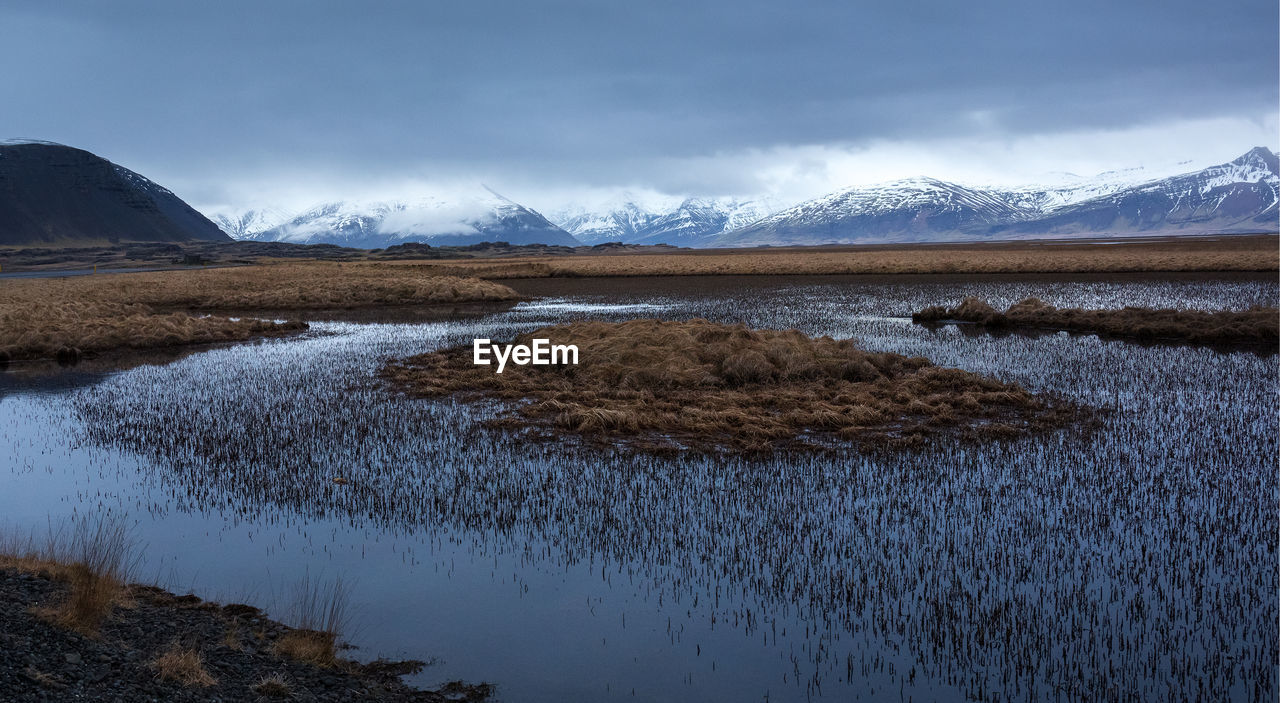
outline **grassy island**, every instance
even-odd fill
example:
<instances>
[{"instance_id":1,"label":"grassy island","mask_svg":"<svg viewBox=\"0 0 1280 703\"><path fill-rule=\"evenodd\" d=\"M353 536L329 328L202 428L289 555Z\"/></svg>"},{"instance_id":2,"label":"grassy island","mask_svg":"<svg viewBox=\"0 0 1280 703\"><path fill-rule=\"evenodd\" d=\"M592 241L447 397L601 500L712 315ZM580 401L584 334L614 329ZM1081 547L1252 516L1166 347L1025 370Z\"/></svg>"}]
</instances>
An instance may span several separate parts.
<instances>
[{"instance_id":1,"label":"grassy island","mask_svg":"<svg viewBox=\"0 0 1280 703\"><path fill-rule=\"evenodd\" d=\"M382 372L396 386L422 397L457 396L468 400L497 399L508 405L494 422L499 426L530 427L552 436L567 432L600 443L620 442L640 449L724 449L743 452L836 446L853 441L865 447L918 443L926 434L947 431L974 437L1011 436L1070 422L1077 410L1033 395L1021 387L957 369L936 367L924 358L865 351L850 340L810 337L796 330L757 330L700 320L673 322L644 319L619 323L581 322L544 328L516 338L517 345L543 339L580 349L579 365L507 366L503 374L473 362L471 347L451 348L389 363Z\"/></svg>"},{"instance_id":2,"label":"grassy island","mask_svg":"<svg viewBox=\"0 0 1280 703\"><path fill-rule=\"evenodd\" d=\"M1057 308L1036 298L1028 298L1001 312L977 298L969 297L952 309L937 305L913 314L913 321L921 323L966 322L997 330L1060 330L1147 341L1215 345L1238 345L1275 347L1280 339L1280 310L1273 307L1254 307L1244 311L1205 311L1129 307L1113 310L1096 310Z\"/></svg>"}]
</instances>

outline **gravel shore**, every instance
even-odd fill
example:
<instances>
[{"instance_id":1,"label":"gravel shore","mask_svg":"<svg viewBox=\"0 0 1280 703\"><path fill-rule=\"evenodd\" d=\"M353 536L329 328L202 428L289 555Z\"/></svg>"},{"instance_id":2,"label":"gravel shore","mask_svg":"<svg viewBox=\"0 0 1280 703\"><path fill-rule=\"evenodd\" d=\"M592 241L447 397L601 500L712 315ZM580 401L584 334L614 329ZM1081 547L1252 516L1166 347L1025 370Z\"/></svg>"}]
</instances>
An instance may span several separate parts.
<instances>
[{"instance_id":1,"label":"gravel shore","mask_svg":"<svg viewBox=\"0 0 1280 703\"><path fill-rule=\"evenodd\" d=\"M481 701L490 694L490 686L451 683L434 692L412 689L398 677L421 668L421 663L376 661L366 665L341 660L336 666L322 667L293 660L274 652L274 643L291 628L266 618L256 607L241 604L219 605L191 595L178 596L150 586L130 586L126 605L117 606L95 637L88 637L49 622L40 611L67 597L68 585L42 576L0 567L0 679L0 700L11 701L298 701ZM174 648L197 652L212 683L188 684L162 678L155 660Z\"/></svg>"}]
</instances>

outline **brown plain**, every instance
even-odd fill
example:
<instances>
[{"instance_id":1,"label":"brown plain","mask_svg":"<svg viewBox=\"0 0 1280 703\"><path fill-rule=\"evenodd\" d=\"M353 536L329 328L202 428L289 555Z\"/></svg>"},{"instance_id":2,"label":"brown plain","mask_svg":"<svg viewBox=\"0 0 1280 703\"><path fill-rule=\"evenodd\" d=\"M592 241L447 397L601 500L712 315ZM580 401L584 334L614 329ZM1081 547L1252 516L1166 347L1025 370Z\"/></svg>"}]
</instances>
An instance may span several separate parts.
<instances>
[{"instance_id":1,"label":"brown plain","mask_svg":"<svg viewBox=\"0 0 1280 703\"><path fill-rule=\"evenodd\" d=\"M416 267L390 267L379 264L310 262L182 271L0 280L0 359L34 359L126 348L143 349L239 340L292 333L307 328L304 323L190 314L211 311L243 313L474 302L513 300L519 296L508 287L488 281L434 275Z\"/></svg>"},{"instance_id":2,"label":"brown plain","mask_svg":"<svg viewBox=\"0 0 1280 703\"><path fill-rule=\"evenodd\" d=\"M1280 271L1280 240L1274 235L1235 235L1216 237L1179 237L1073 241L1067 240L1038 240L982 243L874 245L667 252L443 260L421 262L415 265L449 275L506 278L726 275L761 275L1062 273L1241 271Z\"/></svg>"}]
</instances>

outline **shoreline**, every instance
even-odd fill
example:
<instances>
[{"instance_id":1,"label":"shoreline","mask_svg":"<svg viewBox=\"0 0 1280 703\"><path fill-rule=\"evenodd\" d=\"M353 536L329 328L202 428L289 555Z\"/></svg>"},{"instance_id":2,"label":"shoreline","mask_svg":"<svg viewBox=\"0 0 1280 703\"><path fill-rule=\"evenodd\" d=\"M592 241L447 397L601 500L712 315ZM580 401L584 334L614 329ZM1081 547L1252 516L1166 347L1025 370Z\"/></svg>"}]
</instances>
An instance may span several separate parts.
<instances>
[{"instance_id":1,"label":"shoreline","mask_svg":"<svg viewBox=\"0 0 1280 703\"><path fill-rule=\"evenodd\" d=\"M17 702L79 698L98 700L133 700L141 697L177 701L290 699L319 701L374 700L401 702L483 701L492 693L491 685L449 682L434 691L413 688L399 677L422 670L423 662L377 660L364 664L340 658L327 667L284 654L278 645L292 633L309 632L275 621L255 606L237 603L222 605L191 594L178 595L158 587L134 584L125 587L124 603L115 605L96 635L87 635L48 621L42 611L66 597L70 587L46 571L0 566L0 598L6 607L0 610L0 645L14 655L0 659L0 698ZM193 659L203 678L174 676L160 659L178 650L197 654Z\"/></svg>"}]
</instances>

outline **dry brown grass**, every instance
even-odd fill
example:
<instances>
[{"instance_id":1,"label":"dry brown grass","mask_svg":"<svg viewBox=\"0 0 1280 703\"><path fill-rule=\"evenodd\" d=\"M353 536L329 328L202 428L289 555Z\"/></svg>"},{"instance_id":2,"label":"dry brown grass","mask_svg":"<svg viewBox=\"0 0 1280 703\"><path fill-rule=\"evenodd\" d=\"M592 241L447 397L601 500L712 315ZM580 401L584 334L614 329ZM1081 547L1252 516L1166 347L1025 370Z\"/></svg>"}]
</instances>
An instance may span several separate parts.
<instances>
[{"instance_id":1,"label":"dry brown grass","mask_svg":"<svg viewBox=\"0 0 1280 703\"><path fill-rule=\"evenodd\" d=\"M276 640L274 648L278 654L323 667L330 667L339 664L337 637L346 628L349 615L349 591L345 582L340 578L328 581L315 580L308 575L297 583L290 604L290 622L297 628L288 631Z\"/></svg>"},{"instance_id":2,"label":"dry brown grass","mask_svg":"<svg viewBox=\"0 0 1280 703\"><path fill-rule=\"evenodd\" d=\"M207 687L215 685L218 681L205 670L203 656L195 649L174 644L151 662L151 667L156 670L157 675L161 680L173 681L187 687Z\"/></svg>"},{"instance_id":3,"label":"dry brown grass","mask_svg":"<svg viewBox=\"0 0 1280 703\"><path fill-rule=\"evenodd\" d=\"M579 348L579 366L507 366L502 374L472 363L470 347L449 349L387 364L383 376L415 395L502 399L510 402L508 411L496 424L535 427L606 442L620 440L645 449L684 447L701 450L768 451L783 447L818 447L835 440L862 440L866 446L919 442L926 433L952 428L966 434L1014 434L1064 423L1071 415L1071 408L1039 399L1018 386L955 369L939 368L922 358L863 351L851 341L809 337L798 331L757 330L699 320L676 322L637 320L622 323L582 322L541 329L516 338L518 344L538 337Z\"/></svg>"},{"instance_id":4,"label":"dry brown grass","mask_svg":"<svg viewBox=\"0 0 1280 703\"><path fill-rule=\"evenodd\" d=\"M226 647L234 651L239 651L243 650L243 644L241 640L241 630L238 624L233 620L229 620L225 629L222 644Z\"/></svg>"},{"instance_id":5,"label":"dry brown grass","mask_svg":"<svg viewBox=\"0 0 1280 703\"><path fill-rule=\"evenodd\" d=\"M93 518L81 518L56 531L52 530L42 544L30 536L23 537L13 533L5 534L0 541L0 566L40 575L70 584L68 596L62 601L40 609L39 614L49 620L87 636L96 636L102 623L111 613L114 607L127 601L126 586L134 563L133 544L124 521L111 516L100 516Z\"/></svg>"},{"instance_id":6,"label":"dry brown grass","mask_svg":"<svg viewBox=\"0 0 1280 703\"><path fill-rule=\"evenodd\" d=\"M370 264L306 263L216 269L0 281L0 360L50 358L72 361L82 354L123 348L142 349L238 340L291 333L306 328L304 323L193 315L187 312L216 310L242 312L353 308L371 306L450 303L513 300L519 296L508 287L487 281L433 275L417 267Z\"/></svg>"},{"instance_id":7,"label":"dry brown grass","mask_svg":"<svg viewBox=\"0 0 1280 703\"><path fill-rule=\"evenodd\" d=\"M320 667L332 667L338 663L336 639L335 633L305 629L294 629L283 634L275 642L274 651L278 654Z\"/></svg>"},{"instance_id":8,"label":"dry brown grass","mask_svg":"<svg viewBox=\"0 0 1280 703\"><path fill-rule=\"evenodd\" d=\"M440 276L418 266L376 263L309 262L209 269L35 279L22 279L0 282L5 297L25 302L52 297L63 303L89 301L148 306L161 310L212 310L245 312L262 310L347 309L360 307L515 300L519 296L508 287L487 281Z\"/></svg>"},{"instance_id":9,"label":"dry brown grass","mask_svg":"<svg viewBox=\"0 0 1280 703\"><path fill-rule=\"evenodd\" d=\"M1280 339L1280 310L1273 307L1255 307L1245 311L1212 311L1157 309L1132 307L1116 310L1059 309L1035 298L1028 298L1001 312L977 298L968 297L955 308L931 307L914 314L913 321L924 323L951 321L971 322L992 329L1036 329L1063 330L1147 341L1221 345L1243 345L1275 347Z\"/></svg>"},{"instance_id":10,"label":"dry brown grass","mask_svg":"<svg viewBox=\"0 0 1280 703\"><path fill-rule=\"evenodd\" d=\"M81 355L120 349L153 349L195 344L239 341L256 337L284 335L307 329L307 325L299 321L276 322L268 320L240 319L212 316L196 316L181 312L161 314L146 305L96 302L65 302L49 299L18 302L5 300L0 306L0 358L15 359L55 358L61 361L75 362Z\"/></svg>"},{"instance_id":11,"label":"dry brown grass","mask_svg":"<svg viewBox=\"0 0 1280 703\"><path fill-rule=\"evenodd\" d=\"M448 260L423 265L443 273L497 278L725 275L925 274L930 273L986 274L999 273L1167 272L1214 271L1280 271L1280 245L1275 235L1251 236L1195 237L1113 240L1110 244L1093 241L1057 242L1037 241L949 244L915 244L732 250L697 250L673 253L528 257L473 260Z\"/></svg>"}]
</instances>

